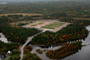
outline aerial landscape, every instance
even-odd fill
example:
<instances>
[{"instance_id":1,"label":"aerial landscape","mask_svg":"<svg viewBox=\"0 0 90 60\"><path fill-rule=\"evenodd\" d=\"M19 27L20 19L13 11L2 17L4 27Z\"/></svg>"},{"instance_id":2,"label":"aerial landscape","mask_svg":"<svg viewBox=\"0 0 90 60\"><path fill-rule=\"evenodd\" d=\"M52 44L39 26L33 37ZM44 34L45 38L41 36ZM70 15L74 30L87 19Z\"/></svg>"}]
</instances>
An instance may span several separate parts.
<instances>
[{"instance_id":1,"label":"aerial landscape","mask_svg":"<svg viewBox=\"0 0 90 60\"><path fill-rule=\"evenodd\" d=\"M90 1L88 0L0 0L0 60L90 60Z\"/></svg>"}]
</instances>

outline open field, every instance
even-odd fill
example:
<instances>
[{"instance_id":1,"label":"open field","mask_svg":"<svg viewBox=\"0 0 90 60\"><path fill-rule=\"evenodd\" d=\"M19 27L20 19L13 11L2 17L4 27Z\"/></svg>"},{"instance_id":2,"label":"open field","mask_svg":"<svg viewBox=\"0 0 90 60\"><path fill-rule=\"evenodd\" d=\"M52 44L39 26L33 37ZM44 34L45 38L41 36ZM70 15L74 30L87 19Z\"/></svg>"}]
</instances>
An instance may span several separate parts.
<instances>
[{"instance_id":1,"label":"open field","mask_svg":"<svg viewBox=\"0 0 90 60\"><path fill-rule=\"evenodd\" d=\"M46 31L46 30L55 32L63 28L64 27L65 27L70 23L62 22L61 22L57 20L47 20L49 21L45 20L39 20L35 21L23 21L13 22L9 24L13 27L19 26L20 28L20 26L26 28L36 28L41 30Z\"/></svg>"},{"instance_id":2,"label":"open field","mask_svg":"<svg viewBox=\"0 0 90 60\"><path fill-rule=\"evenodd\" d=\"M35 26L43 24L45 22L41 22L33 25L30 26Z\"/></svg>"},{"instance_id":3,"label":"open field","mask_svg":"<svg viewBox=\"0 0 90 60\"><path fill-rule=\"evenodd\" d=\"M79 20L90 20L90 18L74 18L72 19Z\"/></svg>"},{"instance_id":4,"label":"open field","mask_svg":"<svg viewBox=\"0 0 90 60\"><path fill-rule=\"evenodd\" d=\"M52 23L56 21L47 20L49 21L45 20L40 20L38 21L33 21L33 22L29 24L24 26L25 27L32 27L36 28L40 27L41 29L41 27Z\"/></svg>"},{"instance_id":5,"label":"open field","mask_svg":"<svg viewBox=\"0 0 90 60\"><path fill-rule=\"evenodd\" d=\"M26 25L32 22L28 21L17 21L19 22L15 22L9 23L11 27L12 26L13 27Z\"/></svg>"},{"instance_id":6,"label":"open field","mask_svg":"<svg viewBox=\"0 0 90 60\"><path fill-rule=\"evenodd\" d=\"M68 25L69 23L62 22L55 20L47 20L49 21L45 20L38 20L40 21L35 21L26 25L25 25L21 27L28 28L37 28L41 30L46 31L46 30L55 32Z\"/></svg>"},{"instance_id":7,"label":"open field","mask_svg":"<svg viewBox=\"0 0 90 60\"><path fill-rule=\"evenodd\" d=\"M56 22L54 22L54 23L44 26L41 28L53 29L57 28L58 27L63 25L64 24L66 23Z\"/></svg>"},{"instance_id":8,"label":"open field","mask_svg":"<svg viewBox=\"0 0 90 60\"><path fill-rule=\"evenodd\" d=\"M27 16L25 15L30 16L37 15L41 15L43 14L39 14L27 13L10 13L6 14L0 14L0 16L4 16L13 15L20 15Z\"/></svg>"}]
</instances>

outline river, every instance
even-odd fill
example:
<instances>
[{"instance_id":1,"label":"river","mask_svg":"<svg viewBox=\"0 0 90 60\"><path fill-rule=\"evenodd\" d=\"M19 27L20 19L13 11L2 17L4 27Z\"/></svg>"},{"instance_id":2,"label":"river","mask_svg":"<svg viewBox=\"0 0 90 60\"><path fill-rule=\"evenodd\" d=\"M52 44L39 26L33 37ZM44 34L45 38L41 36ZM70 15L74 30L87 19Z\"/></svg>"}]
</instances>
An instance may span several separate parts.
<instances>
[{"instance_id":1,"label":"river","mask_svg":"<svg viewBox=\"0 0 90 60\"><path fill-rule=\"evenodd\" d=\"M87 45L80 48L82 49L80 50L76 53L67 57L63 59L58 59L61 60L90 60L90 56L89 58L90 54L90 39L89 41L90 37L90 26L88 26L86 27L89 32L89 33L88 37L84 40L82 40L82 45ZM45 51L43 54L39 54L35 51L38 49L42 50L45 48L41 48L38 46L33 46L33 51L32 49L31 53L36 53L41 59L46 60L51 60L45 55ZM62 46L56 46L54 47L50 47L45 49L46 50L55 50L61 47ZM58 60L57 58L56 60Z\"/></svg>"},{"instance_id":2,"label":"river","mask_svg":"<svg viewBox=\"0 0 90 60\"><path fill-rule=\"evenodd\" d=\"M82 45L87 45L80 48L82 49L80 50L76 53L67 57L63 59L58 59L61 60L90 60L90 26L85 27L89 30L89 34L87 38L86 39L82 41ZM46 58L45 52L42 54L41 55L35 52L37 51L34 50L38 49L42 49L40 50L44 49L37 46L33 46L33 51L32 49L31 53L36 53L41 59L46 60L50 60L47 56ZM61 47L62 46L54 46L56 47L51 47L50 49L50 47L45 50L55 50ZM1 60L1 59L0 58L0 60Z\"/></svg>"},{"instance_id":3,"label":"river","mask_svg":"<svg viewBox=\"0 0 90 60\"><path fill-rule=\"evenodd\" d=\"M83 41L82 40L82 45L86 45L88 46L84 46L80 49L82 50L80 50L76 53L61 60L90 60L90 26L87 27L87 28L89 32L89 34L87 38Z\"/></svg>"}]
</instances>

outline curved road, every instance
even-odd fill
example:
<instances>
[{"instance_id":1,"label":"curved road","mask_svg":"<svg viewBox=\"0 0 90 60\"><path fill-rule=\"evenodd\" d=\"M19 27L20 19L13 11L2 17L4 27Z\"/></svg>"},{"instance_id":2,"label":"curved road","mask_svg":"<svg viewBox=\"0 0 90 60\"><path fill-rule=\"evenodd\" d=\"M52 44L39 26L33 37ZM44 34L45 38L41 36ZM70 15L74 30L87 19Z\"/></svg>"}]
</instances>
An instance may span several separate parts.
<instances>
[{"instance_id":1,"label":"curved road","mask_svg":"<svg viewBox=\"0 0 90 60\"><path fill-rule=\"evenodd\" d=\"M21 48L20 51L21 49L20 60L24 59L23 58L24 52L24 47L31 41L33 37L41 33L47 31L44 29L43 28L42 32L39 33L35 35L28 38L26 42ZM65 24L65 26L63 25L60 29L66 26ZM37 55L42 58L38 53Z\"/></svg>"},{"instance_id":2,"label":"curved road","mask_svg":"<svg viewBox=\"0 0 90 60\"><path fill-rule=\"evenodd\" d=\"M41 33L43 32L41 32L37 34L28 38L27 39L26 43L22 46L20 50L21 50L20 59L21 60L23 59L24 51L24 47L31 41L33 37Z\"/></svg>"}]
</instances>

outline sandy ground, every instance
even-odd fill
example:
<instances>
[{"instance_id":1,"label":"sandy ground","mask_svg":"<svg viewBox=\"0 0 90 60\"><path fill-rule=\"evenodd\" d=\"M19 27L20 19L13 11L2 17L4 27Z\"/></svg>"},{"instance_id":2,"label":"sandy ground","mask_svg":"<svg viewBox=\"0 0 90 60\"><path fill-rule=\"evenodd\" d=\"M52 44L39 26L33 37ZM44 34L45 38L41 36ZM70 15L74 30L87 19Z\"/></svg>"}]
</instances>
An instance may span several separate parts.
<instances>
[{"instance_id":1,"label":"sandy ground","mask_svg":"<svg viewBox=\"0 0 90 60\"><path fill-rule=\"evenodd\" d=\"M41 21L36 21L33 23L31 23L27 25L23 26L24 27L32 27L36 28L44 26L50 24L54 22L57 22L55 21L47 20L49 21L43 20L39 20ZM38 23L42 22L44 24L38 24ZM31 26L34 25L36 24L38 25L35 26Z\"/></svg>"},{"instance_id":2,"label":"sandy ground","mask_svg":"<svg viewBox=\"0 0 90 60\"><path fill-rule=\"evenodd\" d=\"M33 54L34 53L39 56L42 60L50 60L46 55L45 53L49 50L55 50L61 47L62 46L55 47L51 47L47 49L44 49L47 51L42 53L44 54L40 54L35 51L38 49L39 49L43 51L45 51L41 48L36 46L37 47L33 46L32 45L33 49L31 52ZM31 23L27 25L22 26L26 28L32 27L32 25L36 25L32 28L36 28L44 26L50 24L54 22L60 22L55 20L51 21L52 20L44 21L46 20L42 21L34 21L34 23ZM21 56L20 60L24 59L23 58L24 52L24 47L31 41L33 37L39 34L41 34L39 33L35 35L28 38L26 42L21 48L22 49L20 49L21 51L20 58ZM54 33L55 32L58 30L59 30L68 25L70 23L66 23L61 26L55 29L53 29ZM46 30L43 28L39 28L43 30L41 33L44 32ZM44 24L39 24L37 24L41 22ZM51 30L53 30L51 29L49 29ZM43 23L43 22L44 22L45 23Z\"/></svg>"},{"instance_id":3,"label":"sandy ground","mask_svg":"<svg viewBox=\"0 0 90 60\"><path fill-rule=\"evenodd\" d=\"M61 26L53 30L55 32L63 28L64 27L65 27L71 23L66 23Z\"/></svg>"},{"instance_id":4,"label":"sandy ground","mask_svg":"<svg viewBox=\"0 0 90 60\"><path fill-rule=\"evenodd\" d=\"M24 28L30 28L30 27L37 28L44 31L48 30L48 31L52 31L55 32L63 28L63 27L66 27L69 23L66 23L64 22L65 24L63 24L63 25L54 29L42 28L41 27L54 23L54 22L61 22L56 20L39 20L39 21L35 21L34 23L31 23L23 26L21 27L24 27ZM43 23L43 24L39 24L39 23ZM62 22L63 23L63 22ZM34 26L33 26L34 25Z\"/></svg>"}]
</instances>

